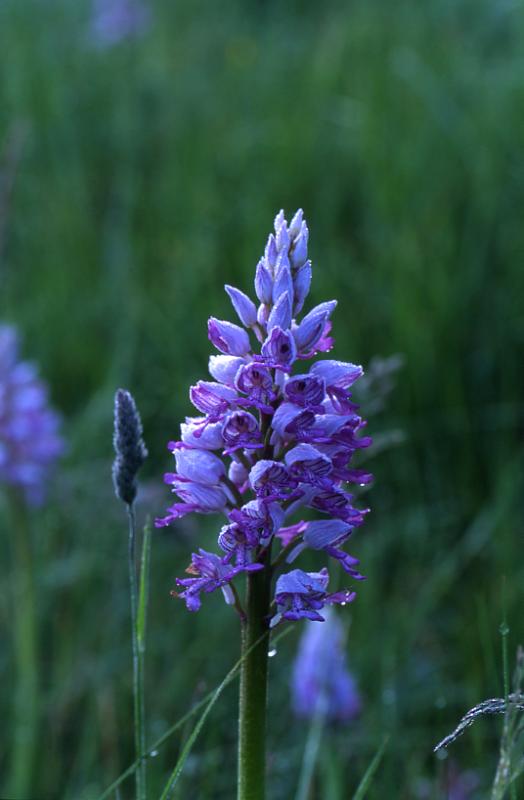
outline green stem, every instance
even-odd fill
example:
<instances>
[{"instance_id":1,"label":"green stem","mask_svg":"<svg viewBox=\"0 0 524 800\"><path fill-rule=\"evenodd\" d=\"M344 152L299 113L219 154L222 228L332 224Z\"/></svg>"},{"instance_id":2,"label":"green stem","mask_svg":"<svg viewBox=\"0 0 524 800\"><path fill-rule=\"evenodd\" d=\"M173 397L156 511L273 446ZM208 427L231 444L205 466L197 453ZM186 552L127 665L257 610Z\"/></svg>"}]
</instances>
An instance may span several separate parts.
<instances>
[{"instance_id":1,"label":"green stem","mask_svg":"<svg viewBox=\"0 0 524 800\"><path fill-rule=\"evenodd\" d=\"M130 590L132 633L133 679L134 725L135 757L141 761L135 775L137 800L146 800L146 761L140 756L146 751L145 742L144 709L144 684L143 669L144 653L143 648L139 647L138 624L138 599L136 561L136 523L133 505L128 505L129 532L128 551L128 559Z\"/></svg>"},{"instance_id":2,"label":"green stem","mask_svg":"<svg viewBox=\"0 0 524 800\"><path fill-rule=\"evenodd\" d=\"M266 636L255 646L256 642L267 632L270 600L270 581L269 560L270 556L268 552L264 570L249 574L247 579L246 618L242 623L241 650L242 660L240 678L238 766L238 800L265 800L265 759L268 647L268 642Z\"/></svg>"},{"instance_id":3,"label":"green stem","mask_svg":"<svg viewBox=\"0 0 524 800\"><path fill-rule=\"evenodd\" d=\"M33 775L37 741L39 716L38 697L37 625L35 599L34 574L30 535L27 514L21 497L13 493L9 497L9 508L11 515L11 540L12 544L14 588L13 599L13 618L12 625L14 658L16 677L14 700L13 743L10 777L7 792L7 796L29 797Z\"/></svg>"}]
</instances>

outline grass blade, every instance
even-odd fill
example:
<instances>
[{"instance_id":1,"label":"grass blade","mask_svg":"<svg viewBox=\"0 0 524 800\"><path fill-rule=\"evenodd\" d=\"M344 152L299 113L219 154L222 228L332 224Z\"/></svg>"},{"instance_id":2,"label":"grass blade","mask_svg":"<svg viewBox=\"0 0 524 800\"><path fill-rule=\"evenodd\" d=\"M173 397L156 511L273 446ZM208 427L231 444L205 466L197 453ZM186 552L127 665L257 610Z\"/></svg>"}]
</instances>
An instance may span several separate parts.
<instances>
[{"instance_id":1,"label":"grass blade","mask_svg":"<svg viewBox=\"0 0 524 800\"><path fill-rule=\"evenodd\" d=\"M373 777L380 764L389 740L389 735L384 738L384 739L380 747L373 758L366 771L353 797L353 800L363 800L370 785Z\"/></svg>"},{"instance_id":2,"label":"grass blade","mask_svg":"<svg viewBox=\"0 0 524 800\"><path fill-rule=\"evenodd\" d=\"M177 731L183 727L189 719L195 715L211 701L219 688L223 691L226 685L234 679L239 671L243 659L242 658L237 661L218 687L207 693L193 708L188 711L180 718L142 754L140 758L136 760L109 785L95 800L107 800L118 788L125 780L133 775L142 760L157 754L158 749ZM282 639L291 632L292 626L282 631L273 641L275 645ZM259 643L257 641L253 647Z\"/></svg>"},{"instance_id":3,"label":"grass blade","mask_svg":"<svg viewBox=\"0 0 524 800\"><path fill-rule=\"evenodd\" d=\"M160 800L168 800L172 790L175 786L179 778L187 758L203 726L213 707L226 687L236 675L242 663L251 651L257 647L264 638L269 636L270 631L267 631L260 637L253 644L236 663L214 692L186 743L168 780L161 795ZM274 643L275 644L292 629L288 628L275 638Z\"/></svg>"}]
</instances>

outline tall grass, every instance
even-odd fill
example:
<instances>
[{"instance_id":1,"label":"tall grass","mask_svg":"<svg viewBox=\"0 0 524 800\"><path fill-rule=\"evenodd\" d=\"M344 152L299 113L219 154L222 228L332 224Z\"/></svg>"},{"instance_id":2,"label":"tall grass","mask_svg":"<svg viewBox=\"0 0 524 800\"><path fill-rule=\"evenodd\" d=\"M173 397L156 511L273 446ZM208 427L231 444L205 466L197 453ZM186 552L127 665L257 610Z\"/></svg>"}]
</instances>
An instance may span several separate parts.
<instances>
[{"instance_id":1,"label":"tall grass","mask_svg":"<svg viewBox=\"0 0 524 800\"><path fill-rule=\"evenodd\" d=\"M110 483L112 394L119 384L131 387L141 409L151 456L137 510L140 524L167 504L160 476L168 462L165 443L176 434L176 422L190 410L186 386L205 372L209 347L204 334L206 316L226 314L225 279L246 290L274 212L303 205L310 223L315 274L311 301L343 296L348 318L337 319L336 357L367 363L374 354L404 353L405 366L387 412L374 421L372 434L395 426L405 432L405 443L374 460L373 513L356 549L368 578L352 610L351 652L366 705L361 721L336 734L313 791L328 800L350 797L387 733L391 739L366 796L382 799L393 785L402 799L415 796L420 779L438 780L439 767L431 754L432 745L489 687L501 694L498 631L501 576L506 574L511 647L523 639L521 604L524 573L520 543L523 488L522 450L524 241L522 156L524 8L522 1L334 2L330 4L185 0L152 2L153 23L144 36L108 50L94 48L86 37L88 3L3 0L0 11L0 170L5 177L14 162L4 144L21 131L9 201L1 204L0 316L18 323L25 335L25 354L39 360L66 419L71 450L49 506L32 520L41 648L39 684L42 729L47 732L32 774L32 793L82 800L98 795L133 759L125 550L118 507ZM175 576L184 569L197 524L188 520L175 531L153 534L148 641L148 741L153 741L220 679L234 659L235 626L216 602L192 617L168 595ZM186 764L177 790L183 798L230 798L234 781L235 693L226 689ZM275 799L291 797L298 781L305 731L290 723L286 703L293 635L271 662L270 788ZM497 760L497 728L485 723L455 747L460 764L478 769L486 791ZM151 796L159 796L184 745L181 737L148 765ZM12 651L0 653L0 713L11 720L11 687L16 681ZM11 621L7 590L1 590L0 627L7 642ZM1 727L0 775L7 771L11 731ZM17 534L6 527L0 542L1 563L7 566L8 538ZM198 522L199 542L216 534Z\"/></svg>"}]
</instances>

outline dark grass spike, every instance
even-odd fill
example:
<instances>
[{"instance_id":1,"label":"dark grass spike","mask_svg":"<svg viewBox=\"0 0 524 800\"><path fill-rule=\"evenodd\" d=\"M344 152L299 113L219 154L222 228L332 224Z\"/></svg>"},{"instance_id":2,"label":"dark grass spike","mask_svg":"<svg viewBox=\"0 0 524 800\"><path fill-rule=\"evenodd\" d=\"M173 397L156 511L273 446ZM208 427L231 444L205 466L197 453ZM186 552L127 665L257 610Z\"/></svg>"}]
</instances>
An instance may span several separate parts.
<instances>
[{"instance_id":1,"label":"dark grass spike","mask_svg":"<svg viewBox=\"0 0 524 800\"><path fill-rule=\"evenodd\" d=\"M475 706L464 715L455 729L434 747L434 752L436 752L452 743L464 733L466 729L472 725L478 717L488 714L502 714L506 713L507 707L504 698L493 698L484 701ZM524 712L524 694L516 693L508 695L508 711L512 706Z\"/></svg>"}]
</instances>

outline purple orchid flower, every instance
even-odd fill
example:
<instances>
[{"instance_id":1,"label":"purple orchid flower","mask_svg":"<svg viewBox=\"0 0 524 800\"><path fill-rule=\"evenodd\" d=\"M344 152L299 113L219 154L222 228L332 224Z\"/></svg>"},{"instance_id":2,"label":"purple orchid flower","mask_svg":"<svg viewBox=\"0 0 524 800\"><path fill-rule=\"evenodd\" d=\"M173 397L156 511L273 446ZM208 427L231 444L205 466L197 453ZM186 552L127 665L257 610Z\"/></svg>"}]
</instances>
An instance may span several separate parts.
<instances>
[{"instance_id":1,"label":"purple orchid flower","mask_svg":"<svg viewBox=\"0 0 524 800\"><path fill-rule=\"evenodd\" d=\"M363 578L357 571L358 560L343 549L348 538L363 521L366 512L356 507L346 484L370 482L372 476L351 462L355 454L371 442L363 433L364 425L349 391L362 372L362 368L348 362L320 359L304 369L295 367L332 348L331 318L337 304L335 300L319 304L299 319L310 289L312 270L308 255L309 230L300 209L288 223L282 211L278 215L256 270L253 296L231 285L225 287L240 324L210 317L207 335L218 352L209 358L210 381L200 380L190 390L190 400L202 416L188 417L181 426L180 441L170 443L177 470L164 478L179 498L155 524L169 525L190 512L223 514L227 520L217 535L221 556L203 552L193 556L191 571L196 576L177 582L185 588L181 594L191 611L200 607L200 593L221 588L229 601L232 596L231 583L239 573L263 568L271 571L268 581L305 549L321 551L355 580ZM328 593L328 570L307 573L297 568L277 578L272 626L282 620L307 619L322 620L320 612L325 605L350 603L355 594L350 590ZM296 521L293 516L305 510L322 518Z\"/></svg>"},{"instance_id":2,"label":"purple orchid flower","mask_svg":"<svg viewBox=\"0 0 524 800\"><path fill-rule=\"evenodd\" d=\"M275 593L277 612L271 621L271 628L283 619L294 621L301 619L309 619L317 621L325 621L319 612L325 605L340 604L345 605L353 601L355 597L355 593L348 590L328 594L326 590L329 580L328 570L324 568L318 573L307 573L299 569L293 570L280 576L277 582Z\"/></svg>"},{"instance_id":3,"label":"purple orchid flower","mask_svg":"<svg viewBox=\"0 0 524 800\"><path fill-rule=\"evenodd\" d=\"M210 593L218 588L222 589L227 604L234 604L234 596L229 585L232 579L240 572L258 571L264 567L258 563L240 567L232 567L219 558L216 554L200 549L198 554L193 553L191 564L186 571L194 577L183 579L177 579L177 585L184 587L183 592L173 592L174 595L183 598L189 611L197 611L201 605L200 592Z\"/></svg>"}]
</instances>

